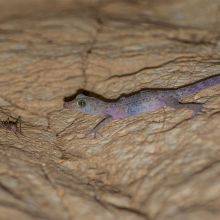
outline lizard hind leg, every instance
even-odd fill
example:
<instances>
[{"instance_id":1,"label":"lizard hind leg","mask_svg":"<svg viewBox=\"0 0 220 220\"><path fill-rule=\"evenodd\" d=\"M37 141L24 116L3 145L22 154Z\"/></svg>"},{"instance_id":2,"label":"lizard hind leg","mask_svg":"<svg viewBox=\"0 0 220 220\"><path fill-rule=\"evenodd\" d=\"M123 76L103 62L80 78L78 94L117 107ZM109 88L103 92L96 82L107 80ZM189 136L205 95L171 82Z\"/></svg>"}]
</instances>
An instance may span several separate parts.
<instances>
[{"instance_id":1,"label":"lizard hind leg","mask_svg":"<svg viewBox=\"0 0 220 220\"><path fill-rule=\"evenodd\" d=\"M193 115L193 117L200 114L205 112L204 104L202 103L182 103L180 104L184 106L184 108L187 108L193 111L192 117Z\"/></svg>"},{"instance_id":2,"label":"lizard hind leg","mask_svg":"<svg viewBox=\"0 0 220 220\"><path fill-rule=\"evenodd\" d=\"M193 111L192 117L193 117L204 112L205 112L204 103L185 103L179 102L179 100L175 98L169 98L165 100L165 104L170 107L176 109L189 109Z\"/></svg>"}]
</instances>

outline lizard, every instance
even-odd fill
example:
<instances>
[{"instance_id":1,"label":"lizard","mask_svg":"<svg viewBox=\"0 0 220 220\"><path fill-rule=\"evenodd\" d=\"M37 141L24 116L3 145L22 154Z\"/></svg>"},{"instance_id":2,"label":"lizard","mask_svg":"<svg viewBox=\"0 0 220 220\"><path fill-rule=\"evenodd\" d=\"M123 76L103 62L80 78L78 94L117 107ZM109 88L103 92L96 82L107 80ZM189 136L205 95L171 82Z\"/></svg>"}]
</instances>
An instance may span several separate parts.
<instances>
[{"instance_id":1,"label":"lizard","mask_svg":"<svg viewBox=\"0 0 220 220\"><path fill-rule=\"evenodd\" d=\"M186 103L182 100L187 97L195 94L207 88L215 86L220 84L220 75L215 75L210 77L200 80L191 84L185 85L175 88L168 88L148 89L144 89L133 94L121 96L120 98L112 100L106 100L91 96L88 96L82 93L78 94L73 100L69 101L64 101L63 107L66 109L76 110L76 111L91 115L103 116L103 118L91 131L95 136L99 129L105 126L114 120L118 120L126 118L132 116L136 116L148 112L152 112L160 109L166 107L170 107L176 109L180 109L184 108L192 110L192 117L204 111L204 103L200 103L196 102Z\"/></svg>"}]
</instances>

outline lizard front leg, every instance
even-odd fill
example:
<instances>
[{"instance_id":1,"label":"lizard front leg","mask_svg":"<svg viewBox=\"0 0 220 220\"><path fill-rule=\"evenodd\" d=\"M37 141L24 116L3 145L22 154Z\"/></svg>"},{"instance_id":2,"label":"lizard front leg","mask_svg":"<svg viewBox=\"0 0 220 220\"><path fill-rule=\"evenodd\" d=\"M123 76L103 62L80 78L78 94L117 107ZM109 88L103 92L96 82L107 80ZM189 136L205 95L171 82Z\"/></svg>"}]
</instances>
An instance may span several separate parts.
<instances>
[{"instance_id":1,"label":"lizard front leg","mask_svg":"<svg viewBox=\"0 0 220 220\"><path fill-rule=\"evenodd\" d=\"M108 116L101 120L89 133L89 134L93 134L93 137L96 138L97 136L97 134L101 136L103 136L97 131L108 124L113 120L112 117L113 116L108 115Z\"/></svg>"}]
</instances>

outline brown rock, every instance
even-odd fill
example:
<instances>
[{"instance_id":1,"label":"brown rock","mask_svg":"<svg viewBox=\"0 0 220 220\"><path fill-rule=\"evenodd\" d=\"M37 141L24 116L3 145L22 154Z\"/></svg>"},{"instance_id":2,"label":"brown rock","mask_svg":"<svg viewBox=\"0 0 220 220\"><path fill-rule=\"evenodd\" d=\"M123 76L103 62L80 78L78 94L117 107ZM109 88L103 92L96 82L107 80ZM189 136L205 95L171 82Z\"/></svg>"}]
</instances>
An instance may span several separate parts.
<instances>
[{"instance_id":1,"label":"brown rock","mask_svg":"<svg viewBox=\"0 0 220 220\"><path fill-rule=\"evenodd\" d=\"M0 130L0 220L23 219L48 219L53 220L74 219L137 220L141 219L158 220L183 220L220 219L220 117L219 110L220 104L219 87L209 89L189 98L189 100L207 101L206 105L210 110L198 117L187 121L191 113L187 110L176 111L168 108L157 112L115 122L101 130L102 138L94 139L85 135L101 118L63 110L63 98L75 94L78 89L85 89L102 95L108 98L115 98L124 93L130 93L143 88L162 87L176 87L219 73L220 55L220 4L218 0L191 0L181 1L167 0L144 1L132 0L117 1L31 0L27 1L1 0L0 5L0 110L1 121L10 116L16 117L20 115L23 121L22 126L23 135L18 136L4 129Z\"/></svg>"}]
</instances>

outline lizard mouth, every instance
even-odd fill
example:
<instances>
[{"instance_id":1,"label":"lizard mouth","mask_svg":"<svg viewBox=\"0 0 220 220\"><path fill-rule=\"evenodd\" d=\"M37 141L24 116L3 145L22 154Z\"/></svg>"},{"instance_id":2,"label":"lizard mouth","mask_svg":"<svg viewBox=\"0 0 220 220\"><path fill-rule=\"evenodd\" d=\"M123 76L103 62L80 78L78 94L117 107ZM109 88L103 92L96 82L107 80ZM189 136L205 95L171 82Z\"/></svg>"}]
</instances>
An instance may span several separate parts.
<instances>
[{"instance_id":1,"label":"lizard mouth","mask_svg":"<svg viewBox=\"0 0 220 220\"><path fill-rule=\"evenodd\" d=\"M71 101L67 102L65 101L63 105L63 108L68 109L72 109L72 105L73 103Z\"/></svg>"}]
</instances>

